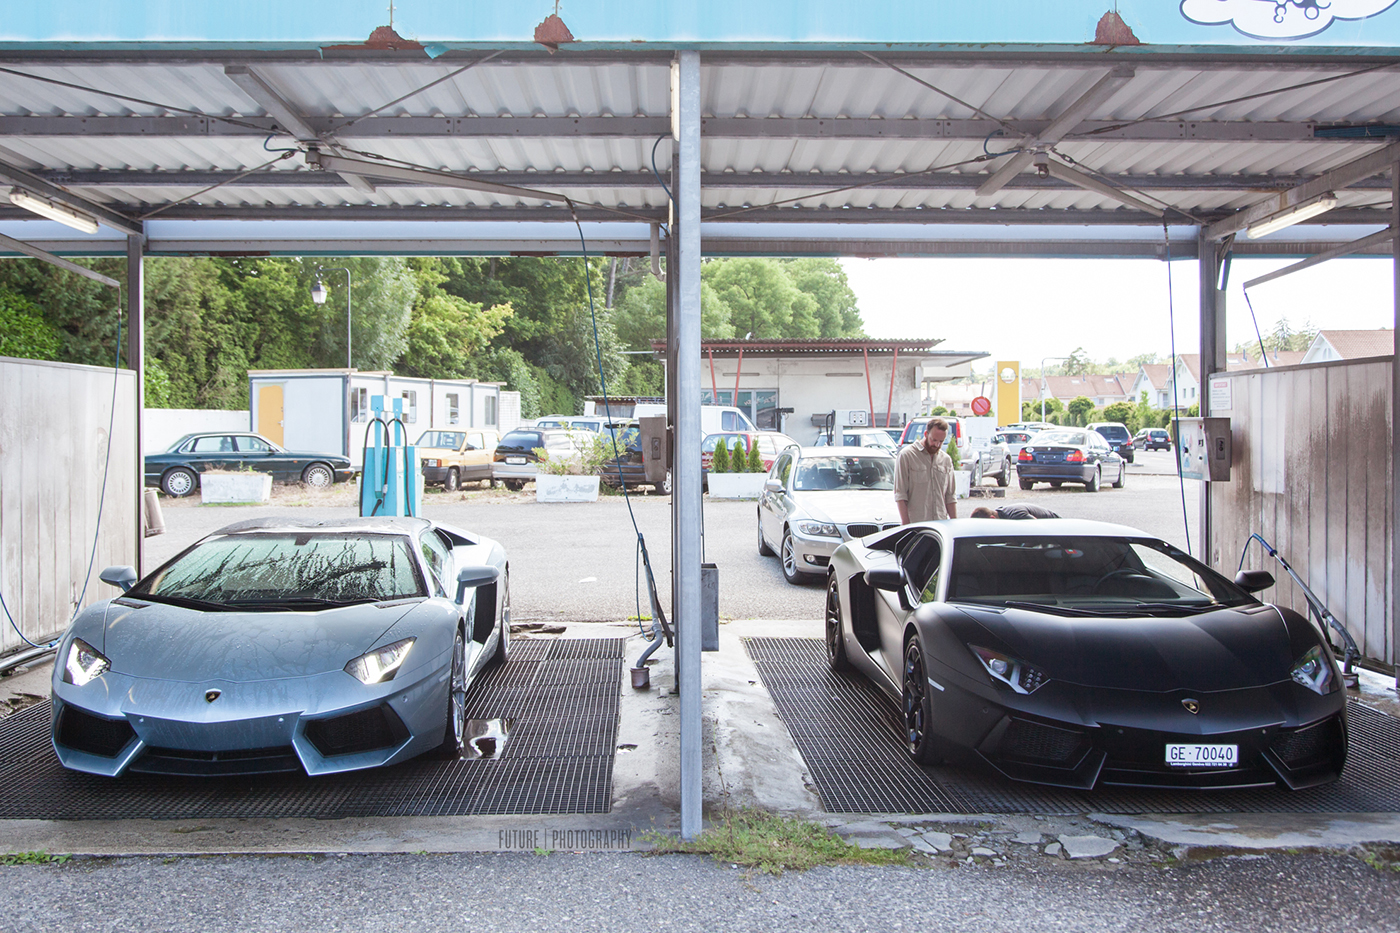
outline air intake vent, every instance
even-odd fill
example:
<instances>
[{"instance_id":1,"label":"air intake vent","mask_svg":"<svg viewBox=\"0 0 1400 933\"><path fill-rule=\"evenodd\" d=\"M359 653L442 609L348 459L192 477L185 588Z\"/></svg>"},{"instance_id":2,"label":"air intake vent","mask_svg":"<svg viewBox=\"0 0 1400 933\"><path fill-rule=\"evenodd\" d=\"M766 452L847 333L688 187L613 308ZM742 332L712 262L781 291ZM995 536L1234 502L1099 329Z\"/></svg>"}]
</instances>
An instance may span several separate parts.
<instances>
[{"instance_id":1,"label":"air intake vent","mask_svg":"<svg viewBox=\"0 0 1400 933\"><path fill-rule=\"evenodd\" d=\"M1066 763L1076 757L1084 741L1085 736L1081 733L1013 718L1000 744L999 753L1009 758L1058 763Z\"/></svg>"},{"instance_id":2,"label":"air intake vent","mask_svg":"<svg viewBox=\"0 0 1400 933\"><path fill-rule=\"evenodd\" d=\"M342 716L308 722L305 732L307 738L324 757L358 753L397 745L408 737L408 731L394 711L385 705Z\"/></svg>"},{"instance_id":3,"label":"air intake vent","mask_svg":"<svg viewBox=\"0 0 1400 933\"><path fill-rule=\"evenodd\" d=\"M1333 718L1309 727L1277 736L1270 745L1272 751L1291 769L1316 763L1325 757L1331 749L1338 747L1340 740L1337 720Z\"/></svg>"},{"instance_id":4,"label":"air intake vent","mask_svg":"<svg viewBox=\"0 0 1400 933\"><path fill-rule=\"evenodd\" d=\"M108 719L90 714L72 706L65 706L61 712L58 727L58 740L61 745L80 751L104 757L115 757L134 737L134 731L125 719Z\"/></svg>"}]
</instances>

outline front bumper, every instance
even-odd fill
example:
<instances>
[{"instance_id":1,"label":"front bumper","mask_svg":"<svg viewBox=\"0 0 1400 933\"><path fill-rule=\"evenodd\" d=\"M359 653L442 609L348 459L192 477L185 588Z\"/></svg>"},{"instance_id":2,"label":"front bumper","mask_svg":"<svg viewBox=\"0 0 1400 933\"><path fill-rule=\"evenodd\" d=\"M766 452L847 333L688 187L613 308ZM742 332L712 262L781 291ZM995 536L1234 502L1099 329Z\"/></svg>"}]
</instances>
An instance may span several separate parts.
<instances>
[{"instance_id":1,"label":"front bumper","mask_svg":"<svg viewBox=\"0 0 1400 933\"><path fill-rule=\"evenodd\" d=\"M342 671L274 681L193 683L136 678L110 672L81 688L61 683L54 685L52 743L60 763L70 769L114 777L130 772L209 776L301 770L312 776L394 764L437 746L443 739L450 667L439 659L402 674L387 683L366 687ZM206 691L220 691L216 701L206 701Z\"/></svg>"},{"instance_id":2,"label":"front bumper","mask_svg":"<svg viewBox=\"0 0 1400 933\"><path fill-rule=\"evenodd\" d=\"M797 531L795 527L790 527L789 534L792 539L793 551L797 567L800 571L813 574L824 574L836 549L843 543L843 539L838 537L805 535Z\"/></svg>"},{"instance_id":3,"label":"front bumper","mask_svg":"<svg viewBox=\"0 0 1400 933\"><path fill-rule=\"evenodd\" d=\"M1005 696L1008 692L980 686L968 691L956 685L962 678L945 669L940 672L946 689L936 695L940 721L947 724L949 742L972 750L975 757L1010 779L1083 790L1104 786L1201 789L1252 788L1281 785L1294 790L1337 781L1345 764L1348 732L1344 704L1337 695L1300 697L1301 688L1291 684L1202 694L1181 690L1160 693L1084 688L1051 682L1030 696ZM1166 764L1167 744L1237 744L1240 753L1235 767L1179 767ZM1207 712L1189 714L1181 701L1196 698Z\"/></svg>"},{"instance_id":4,"label":"front bumper","mask_svg":"<svg viewBox=\"0 0 1400 933\"><path fill-rule=\"evenodd\" d=\"M351 482L357 477L360 471L354 467L334 468L334 482Z\"/></svg>"}]
</instances>

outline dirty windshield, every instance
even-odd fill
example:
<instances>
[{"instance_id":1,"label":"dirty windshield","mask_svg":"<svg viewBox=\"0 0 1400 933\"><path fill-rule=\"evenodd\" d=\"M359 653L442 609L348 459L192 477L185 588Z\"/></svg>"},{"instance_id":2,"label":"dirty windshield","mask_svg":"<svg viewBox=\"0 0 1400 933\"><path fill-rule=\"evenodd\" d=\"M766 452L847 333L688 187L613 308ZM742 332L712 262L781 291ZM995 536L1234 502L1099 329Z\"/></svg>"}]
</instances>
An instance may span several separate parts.
<instances>
[{"instance_id":1,"label":"dirty windshield","mask_svg":"<svg viewBox=\"0 0 1400 933\"><path fill-rule=\"evenodd\" d=\"M129 596L199 608L238 610L312 609L424 596L424 586L406 536L374 534L311 534L293 532L225 535L200 543L127 592Z\"/></svg>"},{"instance_id":2,"label":"dirty windshield","mask_svg":"<svg viewBox=\"0 0 1400 933\"><path fill-rule=\"evenodd\" d=\"M894 490L894 457L842 456L803 457L793 487L795 491L870 490Z\"/></svg>"}]
</instances>

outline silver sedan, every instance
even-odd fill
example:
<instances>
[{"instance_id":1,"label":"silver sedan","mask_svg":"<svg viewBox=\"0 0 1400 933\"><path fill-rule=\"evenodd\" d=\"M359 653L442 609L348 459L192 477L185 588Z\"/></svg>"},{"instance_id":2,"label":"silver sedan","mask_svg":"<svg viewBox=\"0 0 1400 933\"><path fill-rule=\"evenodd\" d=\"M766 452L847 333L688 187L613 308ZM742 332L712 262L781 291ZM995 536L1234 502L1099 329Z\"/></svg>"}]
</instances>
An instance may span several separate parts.
<instances>
[{"instance_id":1,"label":"silver sedan","mask_svg":"<svg viewBox=\"0 0 1400 933\"><path fill-rule=\"evenodd\" d=\"M900 522L894 496L895 457L891 451L882 447L836 448L827 447L801 448L793 446L782 451L772 467L758 503L758 551L763 556L781 555L783 574L790 584L799 584L825 574L832 554L843 542L899 526Z\"/></svg>"}]
</instances>

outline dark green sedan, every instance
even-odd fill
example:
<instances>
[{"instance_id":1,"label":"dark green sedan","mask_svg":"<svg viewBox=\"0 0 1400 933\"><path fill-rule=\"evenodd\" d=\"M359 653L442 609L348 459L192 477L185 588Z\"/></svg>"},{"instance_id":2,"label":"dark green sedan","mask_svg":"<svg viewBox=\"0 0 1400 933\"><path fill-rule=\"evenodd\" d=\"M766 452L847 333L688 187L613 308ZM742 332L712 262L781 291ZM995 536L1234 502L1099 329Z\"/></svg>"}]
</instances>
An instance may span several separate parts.
<instances>
[{"instance_id":1,"label":"dark green sedan","mask_svg":"<svg viewBox=\"0 0 1400 933\"><path fill-rule=\"evenodd\" d=\"M200 474L208 470L250 470L271 474L276 481L300 482L313 487L327 487L336 482L352 480L357 472L348 458L338 454L290 452L256 433L190 433L178 440L164 453L148 455L144 458L145 485L158 487L169 496L180 498L198 489Z\"/></svg>"}]
</instances>

